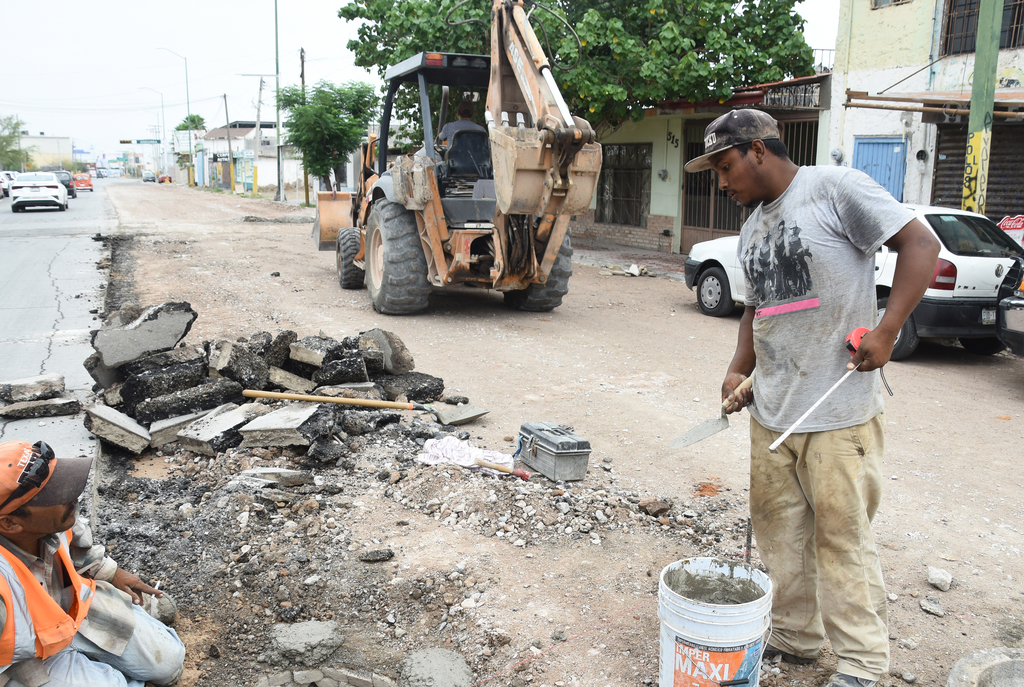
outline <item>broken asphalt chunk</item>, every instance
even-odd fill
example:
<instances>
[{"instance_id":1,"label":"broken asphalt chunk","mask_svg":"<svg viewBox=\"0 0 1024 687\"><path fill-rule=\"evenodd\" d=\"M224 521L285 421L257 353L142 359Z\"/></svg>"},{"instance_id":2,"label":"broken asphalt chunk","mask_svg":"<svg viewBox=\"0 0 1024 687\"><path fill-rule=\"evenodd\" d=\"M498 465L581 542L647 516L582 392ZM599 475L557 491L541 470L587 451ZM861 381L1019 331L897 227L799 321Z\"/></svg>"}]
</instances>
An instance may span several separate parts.
<instances>
[{"instance_id":1,"label":"broken asphalt chunk","mask_svg":"<svg viewBox=\"0 0 1024 687\"><path fill-rule=\"evenodd\" d=\"M0 384L0 400L11 402L34 401L53 398L61 396L65 390L65 381L63 376L58 374L47 374L8 381Z\"/></svg>"},{"instance_id":2,"label":"broken asphalt chunk","mask_svg":"<svg viewBox=\"0 0 1024 687\"><path fill-rule=\"evenodd\" d=\"M191 388L141 402L135 409L135 416L139 421L148 423L186 414L212 409L231 401L240 399L243 388L237 382L225 379L220 379Z\"/></svg>"},{"instance_id":3,"label":"broken asphalt chunk","mask_svg":"<svg viewBox=\"0 0 1024 687\"><path fill-rule=\"evenodd\" d=\"M121 401L127 408L129 412L143 401L194 387L202 383L206 372L205 366L201 360L183 363L173 364L165 368L155 369L130 376L125 381L118 391Z\"/></svg>"},{"instance_id":4,"label":"broken asphalt chunk","mask_svg":"<svg viewBox=\"0 0 1024 687\"><path fill-rule=\"evenodd\" d=\"M225 341L220 341L211 344L209 354L209 366L212 374L213 370L223 377L239 382L244 388L258 390L266 388L269 377L269 371L267 363L261 358L249 350L244 344Z\"/></svg>"},{"instance_id":5,"label":"broken asphalt chunk","mask_svg":"<svg viewBox=\"0 0 1024 687\"><path fill-rule=\"evenodd\" d=\"M129 323L101 328L93 333L92 346L100 354L101 362L108 367L116 367L148 355L172 349L187 334L198 315L187 302L172 302L150 307ZM113 323L122 323L122 318L113 318Z\"/></svg>"},{"instance_id":6,"label":"broken asphalt chunk","mask_svg":"<svg viewBox=\"0 0 1024 687\"><path fill-rule=\"evenodd\" d=\"M298 362L319 367L323 362L325 356L334 349L342 347L341 343L330 337L316 336L308 336L291 344L289 351L290 358Z\"/></svg>"},{"instance_id":7,"label":"broken asphalt chunk","mask_svg":"<svg viewBox=\"0 0 1024 687\"><path fill-rule=\"evenodd\" d=\"M401 396L405 396L409 401L421 403L430 402L440 397L444 390L444 381L440 378L418 372L409 372L404 374L392 376L386 375L375 376L373 380L384 389L387 399L392 401Z\"/></svg>"},{"instance_id":8,"label":"broken asphalt chunk","mask_svg":"<svg viewBox=\"0 0 1024 687\"><path fill-rule=\"evenodd\" d=\"M159 448L166 444L177 440L177 433L184 428L193 422L206 415L210 411L200 411L202 412L188 414L154 422L149 429L151 437L150 447Z\"/></svg>"},{"instance_id":9,"label":"broken asphalt chunk","mask_svg":"<svg viewBox=\"0 0 1024 687\"><path fill-rule=\"evenodd\" d=\"M265 360L269 366L280 367L289 359L290 351L290 345L298 340L296 331L286 330L277 334L268 346L264 355Z\"/></svg>"},{"instance_id":10,"label":"broken asphalt chunk","mask_svg":"<svg viewBox=\"0 0 1024 687\"><path fill-rule=\"evenodd\" d=\"M125 375L137 375L167 368L179 364L191 363L206 364L206 357L205 352L194 347L186 346L144 357L124 365L121 369Z\"/></svg>"},{"instance_id":11,"label":"broken asphalt chunk","mask_svg":"<svg viewBox=\"0 0 1024 687\"><path fill-rule=\"evenodd\" d=\"M141 425L130 417L112 408L100 405L94 405L87 408L84 424L87 429L102 440L125 449L135 454L139 454L149 446L151 438L149 432Z\"/></svg>"},{"instance_id":12,"label":"broken asphalt chunk","mask_svg":"<svg viewBox=\"0 0 1024 687\"><path fill-rule=\"evenodd\" d=\"M253 468L242 471L240 475L244 477L248 477L263 480L283 486L300 486L313 483L313 477L311 472L305 471L271 467L264 467L260 468Z\"/></svg>"},{"instance_id":13,"label":"broken asphalt chunk","mask_svg":"<svg viewBox=\"0 0 1024 687\"><path fill-rule=\"evenodd\" d=\"M299 393L309 393L317 386L308 379L286 371L278 367L270 366L268 372L268 386L275 387Z\"/></svg>"},{"instance_id":14,"label":"broken asphalt chunk","mask_svg":"<svg viewBox=\"0 0 1024 687\"><path fill-rule=\"evenodd\" d=\"M74 415L81 411L81 404L77 400L70 398L54 398L41 400L16 402L8 405L0 409L0 416L19 419Z\"/></svg>"},{"instance_id":15,"label":"broken asphalt chunk","mask_svg":"<svg viewBox=\"0 0 1024 687\"><path fill-rule=\"evenodd\" d=\"M327 362L313 375L312 380L316 385L332 385L356 382L365 382L369 379L364 359L359 353L350 351L345 353L344 357Z\"/></svg>"}]
</instances>

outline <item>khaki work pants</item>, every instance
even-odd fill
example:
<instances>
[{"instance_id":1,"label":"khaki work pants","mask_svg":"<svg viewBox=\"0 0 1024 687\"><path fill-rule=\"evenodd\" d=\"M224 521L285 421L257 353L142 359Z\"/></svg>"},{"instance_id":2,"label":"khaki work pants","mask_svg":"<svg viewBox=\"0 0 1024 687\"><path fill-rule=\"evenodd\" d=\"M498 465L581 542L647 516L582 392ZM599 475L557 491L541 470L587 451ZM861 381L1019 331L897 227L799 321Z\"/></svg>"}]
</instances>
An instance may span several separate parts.
<instances>
[{"instance_id":1,"label":"khaki work pants","mask_svg":"<svg viewBox=\"0 0 1024 687\"><path fill-rule=\"evenodd\" d=\"M884 444L884 413L861 425L833 431L791 435L772 455L767 447L781 435L751 419L751 477L750 500L752 523L761 559L767 567L774 586L771 646L802 657L816 657L826 632L838 657L838 672L876 681L889 671L888 621L884 582L870 524L881 500L881 466Z\"/></svg>"}]
</instances>

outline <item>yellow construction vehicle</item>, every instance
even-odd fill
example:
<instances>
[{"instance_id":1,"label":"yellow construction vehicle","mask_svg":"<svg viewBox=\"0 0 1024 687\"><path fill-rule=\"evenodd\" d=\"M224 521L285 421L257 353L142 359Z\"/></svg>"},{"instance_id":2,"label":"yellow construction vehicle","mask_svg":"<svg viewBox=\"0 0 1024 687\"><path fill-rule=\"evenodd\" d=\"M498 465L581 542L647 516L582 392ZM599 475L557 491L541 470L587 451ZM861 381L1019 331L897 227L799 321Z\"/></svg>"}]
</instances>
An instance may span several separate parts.
<instances>
[{"instance_id":1,"label":"yellow construction vehicle","mask_svg":"<svg viewBox=\"0 0 1024 687\"><path fill-rule=\"evenodd\" d=\"M338 279L342 288L367 288L376 311L388 314L407 314L425 310L432 287L469 286L501 290L508 305L520 310L547 311L559 306L568 290L572 250L568 233L570 214L584 212L590 204L600 171L601 148L589 123L571 114L552 76L550 65L525 14L523 0L494 0L491 17L491 56L423 52L386 69L388 87L378 136L372 136L362 146L355 194L321 192L315 236L321 250L336 250ZM395 93L405 83L418 89L424 136L422 149L388 160ZM478 96L486 90L485 127L464 123L444 129L451 94L458 96L460 106ZM441 86L438 128L447 133L447 140L435 140L429 87Z\"/></svg>"}]
</instances>

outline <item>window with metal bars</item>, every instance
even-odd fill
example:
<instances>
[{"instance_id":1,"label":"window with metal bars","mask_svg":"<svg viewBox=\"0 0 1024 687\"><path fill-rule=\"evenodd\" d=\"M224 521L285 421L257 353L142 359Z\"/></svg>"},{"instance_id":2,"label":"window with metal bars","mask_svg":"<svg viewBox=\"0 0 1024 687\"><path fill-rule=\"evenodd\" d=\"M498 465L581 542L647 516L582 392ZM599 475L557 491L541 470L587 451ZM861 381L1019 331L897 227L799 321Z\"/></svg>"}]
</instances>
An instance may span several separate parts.
<instances>
[{"instance_id":1,"label":"window with metal bars","mask_svg":"<svg viewBox=\"0 0 1024 687\"><path fill-rule=\"evenodd\" d=\"M602 164L597 193L596 222L626 225L646 228L650 205L652 157L653 144L603 144Z\"/></svg>"},{"instance_id":2,"label":"window with metal bars","mask_svg":"<svg viewBox=\"0 0 1024 687\"><path fill-rule=\"evenodd\" d=\"M685 174L685 199L683 211L683 226L721 230L739 231L751 210L740 206L719 189L716 174L711 170ZM791 160L800 166L812 166L816 162L818 121L786 121L780 122L782 140L786 145ZM686 132L686 152L688 162L704 153L703 136L706 122L687 126Z\"/></svg>"},{"instance_id":3,"label":"window with metal bars","mask_svg":"<svg viewBox=\"0 0 1024 687\"><path fill-rule=\"evenodd\" d=\"M980 0L947 0L942 51L942 55L954 55L974 52L976 48L977 22ZM1004 0L1000 40L1000 49L1024 47L1024 0Z\"/></svg>"}]
</instances>

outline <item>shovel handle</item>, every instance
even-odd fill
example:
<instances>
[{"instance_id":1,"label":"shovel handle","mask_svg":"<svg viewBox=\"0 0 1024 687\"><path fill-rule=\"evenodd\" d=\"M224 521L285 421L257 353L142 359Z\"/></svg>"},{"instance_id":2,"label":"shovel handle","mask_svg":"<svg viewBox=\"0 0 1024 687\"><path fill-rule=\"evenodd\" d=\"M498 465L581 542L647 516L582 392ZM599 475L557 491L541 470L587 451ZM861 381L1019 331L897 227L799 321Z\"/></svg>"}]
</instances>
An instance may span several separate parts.
<instances>
[{"instance_id":1,"label":"shovel handle","mask_svg":"<svg viewBox=\"0 0 1024 687\"><path fill-rule=\"evenodd\" d=\"M519 469L508 468L504 466L486 461L478 458L474 461L477 465L505 473L511 474L524 480L525 481L529 481L531 474Z\"/></svg>"},{"instance_id":2,"label":"shovel handle","mask_svg":"<svg viewBox=\"0 0 1024 687\"><path fill-rule=\"evenodd\" d=\"M263 398L283 400L290 400L321 403L331 403L381 408L409 410L431 410L425 406L415 403L402 403L390 401L382 401L367 399L358 399L273 392L246 389L242 391L243 396L251 398Z\"/></svg>"},{"instance_id":3,"label":"shovel handle","mask_svg":"<svg viewBox=\"0 0 1024 687\"><path fill-rule=\"evenodd\" d=\"M723 409L727 408L731 403L735 402L737 396L744 390L751 388L753 379L752 374L742 381L734 390L732 395L734 400L730 401L726 398L722 404Z\"/></svg>"}]
</instances>

